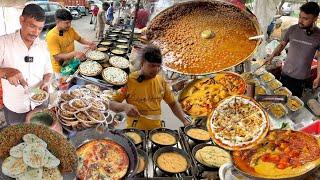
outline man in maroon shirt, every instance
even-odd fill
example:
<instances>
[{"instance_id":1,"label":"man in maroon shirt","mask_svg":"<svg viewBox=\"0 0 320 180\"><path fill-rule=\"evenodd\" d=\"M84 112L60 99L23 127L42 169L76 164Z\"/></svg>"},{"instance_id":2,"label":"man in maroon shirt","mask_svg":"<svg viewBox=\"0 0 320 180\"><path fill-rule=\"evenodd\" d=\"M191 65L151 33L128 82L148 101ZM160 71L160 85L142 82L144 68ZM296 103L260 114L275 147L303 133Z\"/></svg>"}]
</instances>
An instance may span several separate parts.
<instances>
[{"instance_id":1,"label":"man in maroon shirt","mask_svg":"<svg viewBox=\"0 0 320 180\"><path fill-rule=\"evenodd\" d=\"M146 27L147 24L149 19L150 13L150 12L142 7L138 10L136 20L135 27L141 29L145 27Z\"/></svg>"}]
</instances>

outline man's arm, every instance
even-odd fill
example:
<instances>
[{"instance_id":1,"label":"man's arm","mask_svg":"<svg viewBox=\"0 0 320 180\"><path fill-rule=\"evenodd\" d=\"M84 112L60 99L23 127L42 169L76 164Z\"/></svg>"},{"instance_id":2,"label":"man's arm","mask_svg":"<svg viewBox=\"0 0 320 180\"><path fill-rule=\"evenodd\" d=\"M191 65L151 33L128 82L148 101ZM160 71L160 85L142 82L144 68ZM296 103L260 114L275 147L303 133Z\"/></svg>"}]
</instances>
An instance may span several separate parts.
<instances>
[{"instance_id":1,"label":"man's arm","mask_svg":"<svg viewBox=\"0 0 320 180\"><path fill-rule=\"evenodd\" d=\"M287 41L282 41L275 49L270 56L266 58L266 62L267 61L270 63L274 57L280 55L280 54L286 46L288 43Z\"/></svg>"},{"instance_id":2,"label":"man's arm","mask_svg":"<svg viewBox=\"0 0 320 180\"><path fill-rule=\"evenodd\" d=\"M7 79L10 84L15 86L22 85L24 87L28 86L28 85L22 74L19 70L12 68L0 68L0 78L4 78Z\"/></svg>"},{"instance_id":3,"label":"man's arm","mask_svg":"<svg viewBox=\"0 0 320 180\"><path fill-rule=\"evenodd\" d=\"M55 59L56 60L60 62L67 61L73 58L83 59L85 56L85 54L79 51L73 51L69 53L61 53L53 56Z\"/></svg>"},{"instance_id":4,"label":"man's arm","mask_svg":"<svg viewBox=\"0 0 320 180\"><path fill-rule=\"evenodd\" d=\"M41 82L40 81L39 88L48 92L48 89L50 85L53 74L52 73L48 73L44 75L43 74L43 79Z\"/></svg>"},{"instance_id":5,"label":"man's arm","mask_svg":"<svg viewBox=\"0 0 320 180\"><path fill-rule=\"evenodd\" d=\"M317 74L316 78L313 82L313 87L314 89L318 87L320 83L320 51L318 50L315 57L317 60Z\"/></svg>"},{"instance_id":6,"label":"man's arm","mask_svg":"<svg viewBox=\"0 0 320 180\"><path fill-rule=\"evenodd\" d=\"M90 47L90 49L95 49L96 48L96 44L93 42L81 37L78 41L80 43L84 45L86 45Z\"/></svg>"},{"instance_id":7,"label":"man's arm","mask_svg":"<svg viewBox=\"0 0 320 180\"><path fill-rule=\"evenodd\" d=\"M134 117L136 117L140 115L140 114L136 107L130 104L117 102L118 101L109 101L109 109L117 113L120 112L124 112L128 115Z\"/></svg>"},{"instance_id":8,"label":"man's arm","mask_svg":"<svg viewBox=\"0 0 320 180\"><path fill-rule=\"evenodd\" d=\"M184 114L181 108L181 107L177 101L174 102L170 104L168 104L170 108L175 115L185 126L190 124L190 123L186 118L185 120Z\"/></svg>"}]
</instances>

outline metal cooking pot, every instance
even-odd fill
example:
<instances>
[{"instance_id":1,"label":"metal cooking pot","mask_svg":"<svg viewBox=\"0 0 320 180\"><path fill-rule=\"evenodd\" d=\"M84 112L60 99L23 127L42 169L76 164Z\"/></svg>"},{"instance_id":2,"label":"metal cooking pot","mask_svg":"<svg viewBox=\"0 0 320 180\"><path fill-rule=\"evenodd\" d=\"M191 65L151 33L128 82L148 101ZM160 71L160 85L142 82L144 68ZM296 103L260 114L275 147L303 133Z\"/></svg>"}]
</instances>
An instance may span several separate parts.
<instances>
[{"instance_id":1,"label":"metal cooking pot","mask_svg":"<svg viewBox=\"0 0 320 180\"><path fill-rule=\"evenodd\" d=\"M254 15L248 11L242 10L241 10L237 7L231 3L217 0L192 0L185 2L177 3L165 9L155 16L150 22L148 26L147 34L147 38L152 40L151 36L154 34L153 31L164 31L167 27L162 24L157 22L158 19L162 19L162 18L163 16L167 16L171 18L163 18L164 19L166 19L163 21L170 21L175 18L176 18L172 12L176 12L171 10L174 9L187 5L191 8L200 3L207 3L209 6L209 4L214 5L219 5L219 6L227 8L231 10L236 10L236 12L240 15L238 16L243 16L250 20L253 23L256 30L256 35L258 35L262 34L258 21ZM222 71L228 69L237 65L251 58L257 50L262 40L258 38L255 48L250 55L240 61L235 62L235 64L231 65L231 66L221 70L212 72L204 73L187 73L168 67L163 62L163 68L170 71L181 74L188 75L193 75L197 76L206 75Z\"/></svg>"}]
</instances>

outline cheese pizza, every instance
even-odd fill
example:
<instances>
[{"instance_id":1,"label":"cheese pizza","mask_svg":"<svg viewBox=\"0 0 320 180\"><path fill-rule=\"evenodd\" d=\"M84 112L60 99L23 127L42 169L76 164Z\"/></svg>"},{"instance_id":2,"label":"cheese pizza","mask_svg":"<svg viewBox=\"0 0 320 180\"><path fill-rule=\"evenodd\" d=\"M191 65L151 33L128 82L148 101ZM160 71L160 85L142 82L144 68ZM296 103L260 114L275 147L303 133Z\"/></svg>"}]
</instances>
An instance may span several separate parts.
<instances>
[{"instance_id":1,"label":"cheese pizza","mask_svg":"<svg viewBox=\"0 0 320 180\"><path fill-rule=\"evenodd\" d=\"M224 148L229 150L246 149L251 147L259 141L261 141L266 134L269 128L268 118L264 111L258 106L256 102L244 96L232 96L222 100L209 118L208 125L209 133L211 132L212 137L215 143Z\"/></svg>"},{"instance_id":2,"label":"cheese pizza","mask_svg":"<svg viewBox=\"0 0 320 180\"><path fill-rule=\"evenodd\" d=\"M111 84L118 85L123 85L127 83L128 77L128 76L125 71L122 70L118 68L114 67L109 67L105 69L104 69L102 73L102 76L104 80Z\"/></svg>"},{"instance_id":3,"label":"cheese pizza","mask_svg":"<svg viewBox=\"0 0 320 180\"><path fill-rule=\"evenodd\" d=\"M86 57L92 60L99 60L97 61L105 59L106 57L104 53L99 51L89 51L86 55Z\"/></svg>"},{"instance_id":4,"label":"cheese pizza","mask_svg":"<svg viewBox=\"0 0 320 180\"><path fill-rule=\"evenodd\" d=\"M109 60L109 62L112 66L123 69L128 68L130 64L129 62L130 61L125 58L120 56L112 56Z\"/></svg>"},{"instance_id":5,"label":"cheese pizza","mask_svg":"<svg viewBox=\"0 0 320 180\"><path fill-rule=\"evenodd\" d=\"M82 63L81 63L79 67L79 70L81 74L88 76L95 76L100 74L102 70L102 67L98 62L94 61L86 61Z\"/></svg>"},{"instance_id":6,"label":"cheese pizza","mask_svg":"<svg viewBox=\"0 0 320 180\"><path fill-rule=\"evenodd\" d=\"M93 140L83 145L76 150L77 155L79 160L77 170L77 176L80 180L91 179L119 179L123 178L126 174L129 166L129 159L127 154L123 147L115 142L111 140L105 139L99 140Z\"/></svg>"}]
</instances>

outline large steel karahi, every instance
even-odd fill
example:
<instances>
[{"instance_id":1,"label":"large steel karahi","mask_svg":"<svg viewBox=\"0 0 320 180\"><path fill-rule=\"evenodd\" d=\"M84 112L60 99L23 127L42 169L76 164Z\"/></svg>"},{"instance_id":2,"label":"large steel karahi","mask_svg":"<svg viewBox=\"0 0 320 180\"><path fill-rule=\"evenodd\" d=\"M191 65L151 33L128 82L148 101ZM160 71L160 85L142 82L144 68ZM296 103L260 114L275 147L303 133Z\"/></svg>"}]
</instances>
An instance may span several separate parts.
<instances>
[{"instance_id":1,"label":"large steel karahi","mask_svg":"<svg viewBox=\"0 0 320 180\"><path fill-rule=\"evenodd\" d=\"M171 71L188 75L203 75L221 71L235 66L248 59L252 56L261 40L249 40L249 37L255 36L260 34L259 26L255 16L247 12L239 9L233 5L225 2L215 1L209 1L191 1L176 4L166 9L154 17L149 24L147 32L147 38L154 44L160 47L162 51L164 59L164 68Z\"/></svg>"}]
</instances>

